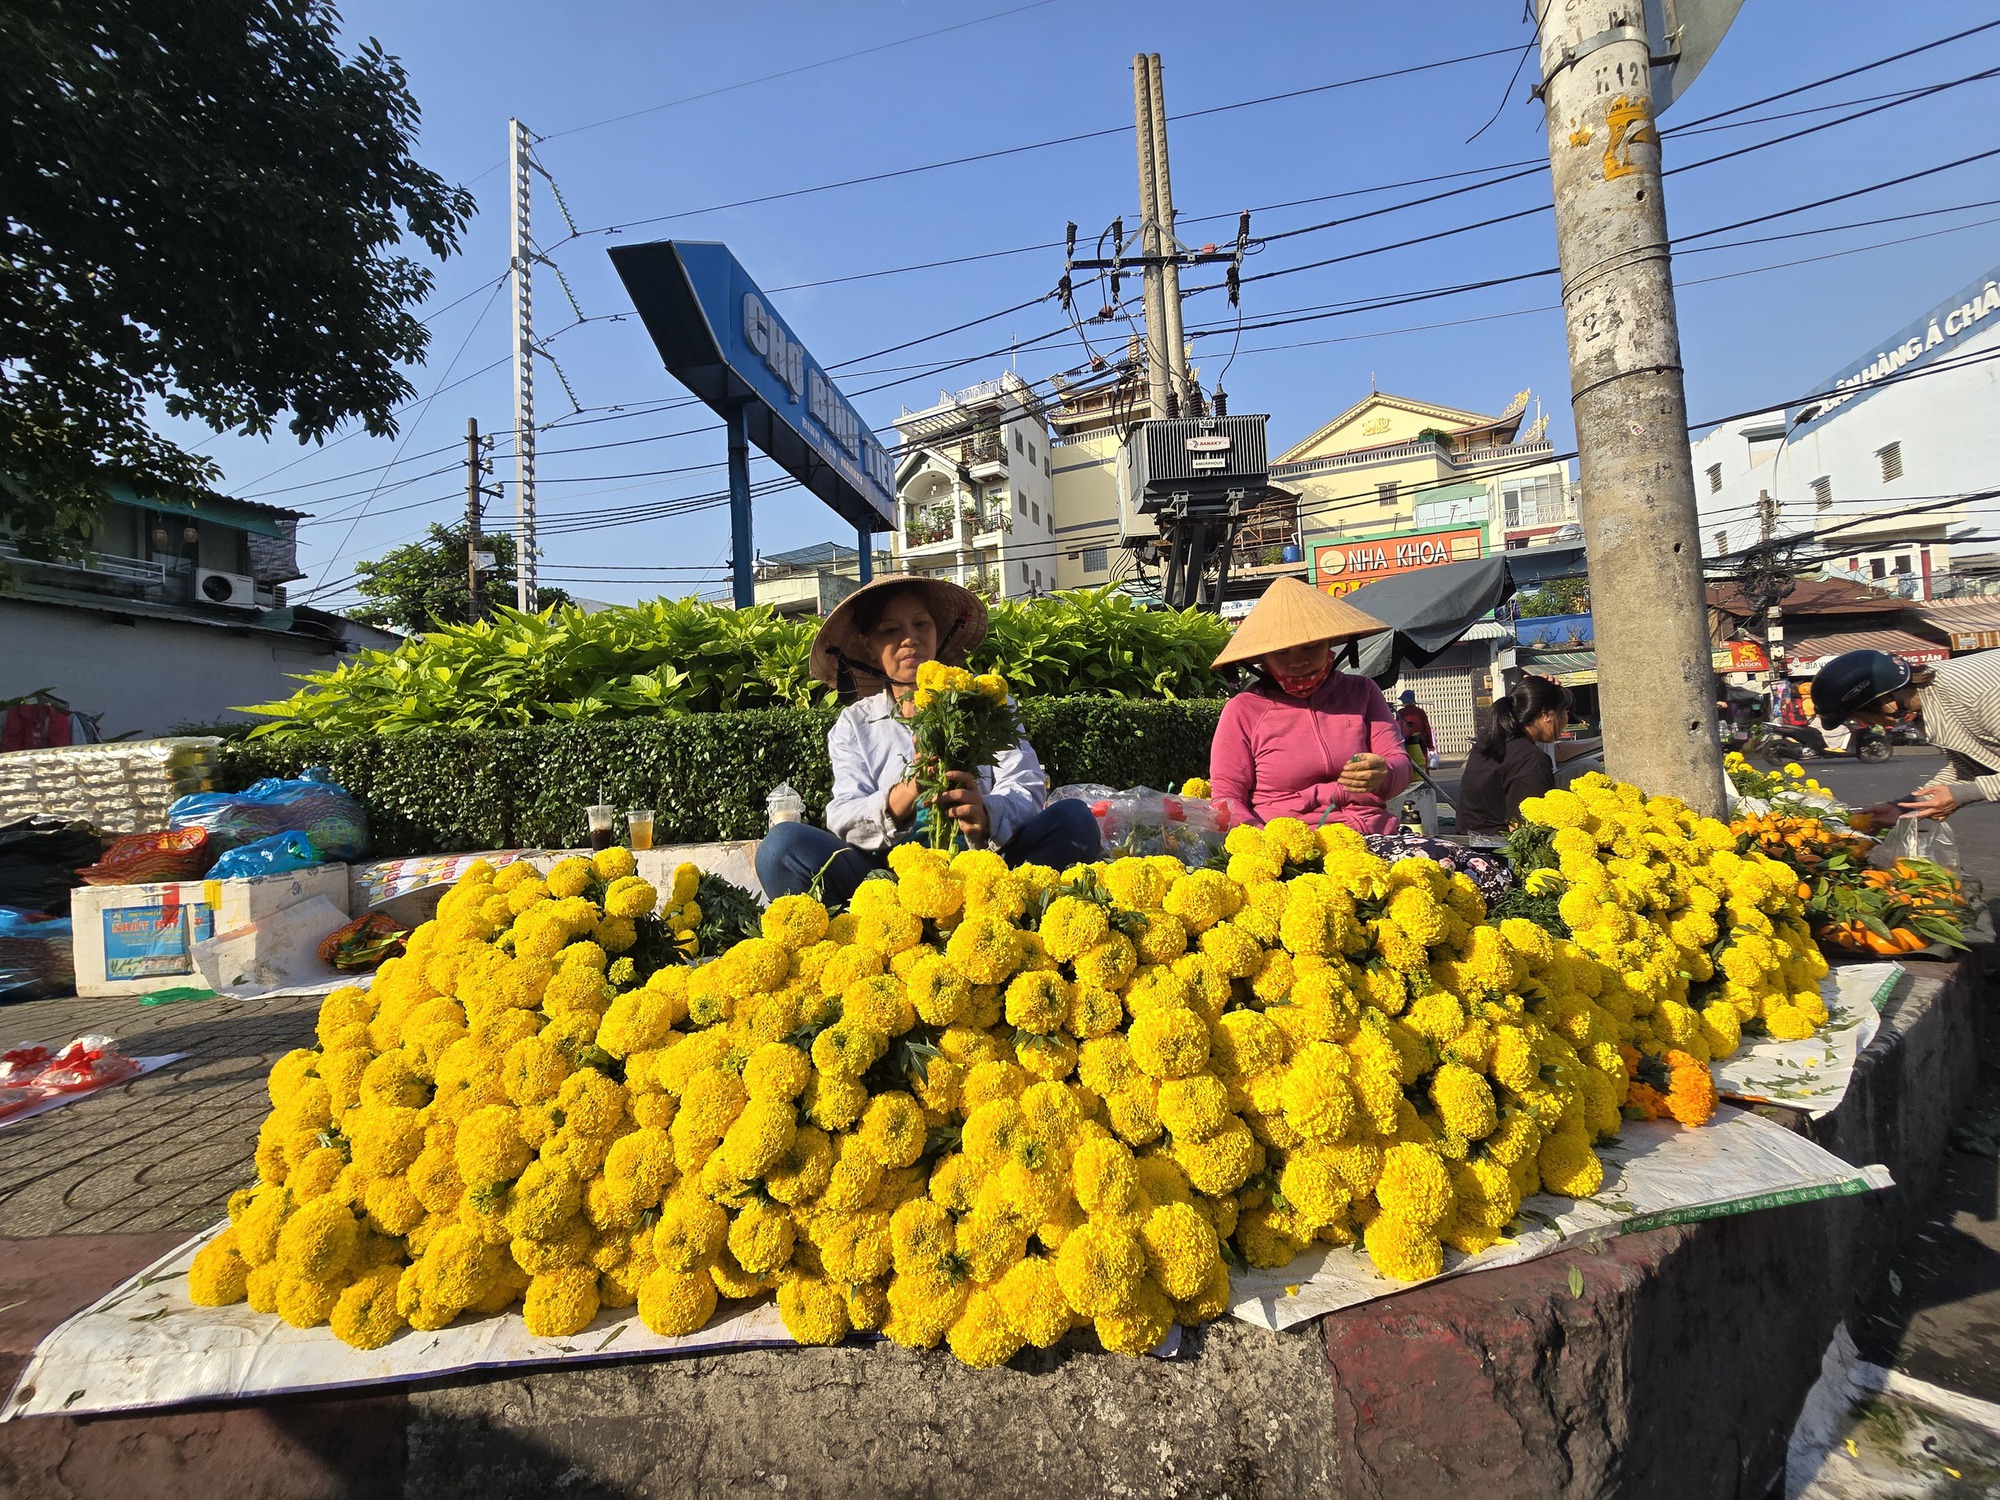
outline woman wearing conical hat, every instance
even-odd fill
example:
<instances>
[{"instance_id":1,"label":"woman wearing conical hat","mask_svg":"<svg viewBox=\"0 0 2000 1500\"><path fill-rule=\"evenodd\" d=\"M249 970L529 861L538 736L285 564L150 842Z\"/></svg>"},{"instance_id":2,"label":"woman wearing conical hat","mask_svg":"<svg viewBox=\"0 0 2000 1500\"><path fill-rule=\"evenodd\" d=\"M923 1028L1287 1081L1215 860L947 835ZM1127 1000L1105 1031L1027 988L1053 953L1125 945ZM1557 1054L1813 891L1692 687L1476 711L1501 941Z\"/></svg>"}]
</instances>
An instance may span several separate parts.
<instances>
[{"instance_id":1,"label":"woman wearing conical hat","mask_svg":"<svg viewBox=\"0 0 2000 1500\"><path fill-rule=\"evenodd\" d=\"M1279 816L1346 824L1363 833L1394 833L1399 823L1388 802L1412 780L1401 731L1382 694L1370 679L1337 670L1334 655L1340 645L1389 630L1383 622L1298 580L1280 578L1270 585L1213 665L1250 667L1255 681L1225 704L1211 748L1210 777L1213 797L1228 801L1239 817L1259 826Z\"/></svg>"}]
</instances>

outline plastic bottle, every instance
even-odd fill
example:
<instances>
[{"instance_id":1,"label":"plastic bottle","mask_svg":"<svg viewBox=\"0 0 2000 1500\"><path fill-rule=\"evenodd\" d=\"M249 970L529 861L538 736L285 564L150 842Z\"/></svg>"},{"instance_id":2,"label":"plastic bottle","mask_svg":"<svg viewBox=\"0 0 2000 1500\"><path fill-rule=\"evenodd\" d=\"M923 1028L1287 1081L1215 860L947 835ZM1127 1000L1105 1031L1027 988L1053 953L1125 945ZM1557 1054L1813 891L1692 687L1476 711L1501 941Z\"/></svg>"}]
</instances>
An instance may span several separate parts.
<instances>
[{"instance_id":1,"label":"plastic bottle","mask_svg":"<svg viewBox=\"0 0 2000 1500\"><path fill-rule=\"evenodd\" d=\"M799 794L787 781L771 791L767 798L770 826L775 827L781 823L802 821L804 810L804 802Z\"/></svg>"}]
</instances>

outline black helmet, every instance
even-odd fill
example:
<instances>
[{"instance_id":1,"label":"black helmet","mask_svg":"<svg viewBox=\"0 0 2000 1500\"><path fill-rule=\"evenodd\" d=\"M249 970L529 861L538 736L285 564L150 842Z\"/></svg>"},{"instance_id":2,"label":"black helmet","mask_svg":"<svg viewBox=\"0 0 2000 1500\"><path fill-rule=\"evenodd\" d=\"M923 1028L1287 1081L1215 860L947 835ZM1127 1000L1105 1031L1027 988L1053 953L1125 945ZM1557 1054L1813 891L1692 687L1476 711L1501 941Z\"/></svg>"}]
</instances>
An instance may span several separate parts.
<instances>
[{"instance_id":1,"label":"black helmet","mask_svg":"<svg viewBox=\"0 0 2000 1500\"><path fill-rule=\"evenodd\" d=\"M1898 691L1911 682L1912 672L1907 663L1884 652L1864 649L1848 652L1834 658L1821 667L1811 686L1816 718L1828 729L1843 723L1881 697Z\"/></svg>"}]
</instances>

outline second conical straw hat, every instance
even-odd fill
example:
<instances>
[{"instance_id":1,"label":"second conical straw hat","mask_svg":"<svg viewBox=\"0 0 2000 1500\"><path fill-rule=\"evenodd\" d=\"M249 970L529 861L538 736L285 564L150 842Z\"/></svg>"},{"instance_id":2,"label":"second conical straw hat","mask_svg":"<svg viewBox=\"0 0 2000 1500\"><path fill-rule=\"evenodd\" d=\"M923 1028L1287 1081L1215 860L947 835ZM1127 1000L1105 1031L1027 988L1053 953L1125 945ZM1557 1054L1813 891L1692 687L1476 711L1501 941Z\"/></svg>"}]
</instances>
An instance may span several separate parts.
<instances>
[{"instance_id":1,"label":"second conical straw hat","mask_svg":"<svg viewBox=\"0 0 2000 1500\"><path fill-rule=\"evenodd\" d=\"M1238 628L1228 646L1214 659L1213 667L1253 661L1272 652L1320 641L1342 642L1374 635L1391 629L1386 623L1295 578L1280 578L1273 581Z\"/></svg>"}]
</instances>

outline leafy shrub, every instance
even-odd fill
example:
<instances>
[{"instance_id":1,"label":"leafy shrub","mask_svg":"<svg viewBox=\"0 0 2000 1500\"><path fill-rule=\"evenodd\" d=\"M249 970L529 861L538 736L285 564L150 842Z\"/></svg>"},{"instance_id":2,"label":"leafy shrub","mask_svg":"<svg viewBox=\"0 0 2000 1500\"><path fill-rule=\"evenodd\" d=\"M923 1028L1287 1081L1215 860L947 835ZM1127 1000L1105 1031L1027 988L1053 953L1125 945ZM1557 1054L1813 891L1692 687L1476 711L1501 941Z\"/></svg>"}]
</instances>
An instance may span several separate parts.
<instances>
[{"instance_id":1,"label":"leafy shrub","mask_svg":"<svg viewBox=\"0 0 2000 1500\"><path fill-rule=\"evenodd\" d=\"M836 714L829 707L704 714L493 729L416 728L395 736L295 734L228 744L220 750L225 786L239 788L262 776L293 776L319 765L368 806L376 857L511 847L575 847L586 840L583 808L600 797L620 807L653 807L660 843L755 837L767 827L766 794L781 781L791 782L816 818L832 792L824 738ZM1148 702L1093 698L1030 698L1020 704L1028 733L1054 785L1087 782L1168 787L1205 770L1220 701Z\"/></svg>"},{"instance_id":2,"label":"leafy shrub","mask_svg":"<svg viewBox=\"0 0 2000 1500\"><path fill-rule=\"evenodd\" d=\"M568 607L533 616L508 610L492 621L455 626L407 642L392 652L369 651L328 672L300 674L305 686L289 699L245 710L277 720L257 731L263 739L304 733L397 736L430 727L479 730L771 708L824 707L830 696L808 676L810 644L819 621L782 619L766 606L744 611L690 600L658 600L590 614ZM1208 665L1229 636L1226 624L1200 612L1147 612L1123 594L1106 588L993 606L991 634L973 659L976 669L1001 671L1024 694L1084 693L1131 698L1190 698L1216 695L1222 686Z\"/></svg>"}]
</instances>

